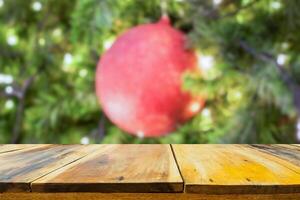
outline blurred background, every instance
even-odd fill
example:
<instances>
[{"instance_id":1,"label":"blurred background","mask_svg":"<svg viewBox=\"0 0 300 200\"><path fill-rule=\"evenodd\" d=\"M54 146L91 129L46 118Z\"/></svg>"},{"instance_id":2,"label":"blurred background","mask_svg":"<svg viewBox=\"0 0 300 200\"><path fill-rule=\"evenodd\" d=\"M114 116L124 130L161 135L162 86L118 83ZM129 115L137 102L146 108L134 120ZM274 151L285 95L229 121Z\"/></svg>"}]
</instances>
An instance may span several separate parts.
<instances>
[{"instance_id":1,"label":"blurred background","mask_svg":"<svg viewBox=\"0 0 300 200\"><path fill-rule=\"evenodd\" d=\"M300 67L300 1L296 0L167 0L163 1L153 0L9 0L0 0L0 143L180 143L299 143L300 137ZM119 34L132 27L144 23L156 22L160 17L163 9L171 18L173 26L183 31L188 37L188 46L197 50L199 65L202 71L202 76L186 76L183 86L195 94L205 95L207 99L206 105L202 112L167 136L159 138L138 138L127 134L112 124L101 111L94 92L94 84L96 64L102 53L109 48Z\"/></svg>"}]
</instances>

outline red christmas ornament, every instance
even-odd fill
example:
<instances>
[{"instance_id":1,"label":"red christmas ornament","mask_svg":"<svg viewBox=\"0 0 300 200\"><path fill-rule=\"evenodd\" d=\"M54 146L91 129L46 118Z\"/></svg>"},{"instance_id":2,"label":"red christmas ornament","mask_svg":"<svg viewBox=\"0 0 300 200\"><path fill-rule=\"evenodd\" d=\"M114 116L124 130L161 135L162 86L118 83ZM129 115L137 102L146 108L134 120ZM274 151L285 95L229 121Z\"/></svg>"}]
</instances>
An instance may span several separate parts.
<instances>
[{"instance_id":1,"label":"red christmas ornament","mask_svg":"<svg viewBox=\"0 0 300 200\"><path fill-rule=\"evenodd\" d=\"M158 23L141 25L133 28L129 30L119 37L109 50L103 55L97 66L96 79L96 92L104 112L112 122L122 129L132 134L142 137L155 137L165 135L176 129L177 125L185 121L201 110L204 104L204 100L200 98L195 99L188 93L182 90L182 76L185 71L196 69L196 57L194 53L185 49L185 35L171 26L167 17L163 17Z\"/></svg>"}]
</instances>

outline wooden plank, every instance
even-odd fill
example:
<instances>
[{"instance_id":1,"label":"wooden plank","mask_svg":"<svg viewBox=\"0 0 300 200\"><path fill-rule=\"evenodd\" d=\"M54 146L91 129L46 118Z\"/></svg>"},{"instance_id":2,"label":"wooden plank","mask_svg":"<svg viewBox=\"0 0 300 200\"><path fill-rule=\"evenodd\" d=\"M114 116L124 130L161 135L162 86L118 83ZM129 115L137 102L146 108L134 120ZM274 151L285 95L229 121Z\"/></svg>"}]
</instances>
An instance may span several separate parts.
<instances>
[{"instance_id":1,"label":"wooden plank","mask_svg":"<svg viewBox=\"0 0 300 200\"><path fill-rule=\"evenodd\" d=\"M300 144L290 144L293 146L299 147L300 149Z\"/></svg>"},{"instance_id":2,"label":"wooden plank","mask_svg":"<svg viewBox=\"0 0 300 200\"><path fill-rule=\"evenodd\" d=\"M43 176L61 167L82 157L86 155L92 151L96 148L94 145L89 146L77 145L38 145L31 148L26 148L21 150L4 153L0 155L0 192L11 191L30 191L30 183L34 180Z\"/></svg>"},{"instance_id":3,"label":"wooden plank","mask_svg":"<svg viewBox=\"0 0 300 200\"><path fill-rule=\"evenodd\" d=\"M208 195L185 193L5 193L1 194L0 192L0 199L7 200L60 200L300 200L300 193L290 194L278 194L256 195L235 195L237 194L229 195Z\"/></svg>"},{"instance_id":4,"label":"wooden plank","mask_svg":"<svg viewBox=\"0 0 300 200\"><path fill-rule=\"evenodd\" d=\"M172 145L175 155L178 164L185 183L185 192L190 193L217 194L254 194L287 193L300 193L300 168L294 164L282 159L250 148L245 145Z\"/></svg>"},{"instance_id":5,"label":"wooden plank","mask_svg":"<svg viewBox=\"0 0 300 200\"><path fill-rule=\"evenodd\" d=\"M300 151L300 146L292 144L275 144L271 146L278 146L286 148L295 150Z\"/></svg>"},{"instance_id":6,"label":"wooden plank","mask_svg":"<svg viewBox=\"0 0 300 200\"><path fill-rule=\"evenodd\" d=\"M37 192L70 192L74 191L79 192L167 192L183 192L183 183L171 150L170 145L133 145L102 145L92 154L43 177L37 180L32 183L32 191Z\"/></svg>"},{"instance_id":7,"label":"wooden plank","mask_svg":"<svg viewBox=\"0 0 300 200\"><path fill-rule=\"evenodd\" d=\"M8 152L15 151L27 148L29 148L37 145L29 144L1 144L0 147L0 153L4 153Z\"/></svg>"},{"instance_id":8,"label":"wooden plank","mask_svg":"<svg viewBox=\"0 0 300 200\"><path fill-rule=\"evenodd\" d=\"M288 161L296 165L300 166L300 148L296 146L288 145L251 145L251 147L252 147L262 152L263 152L274 155L275 156Z\"/></svg>"}]
</instances>

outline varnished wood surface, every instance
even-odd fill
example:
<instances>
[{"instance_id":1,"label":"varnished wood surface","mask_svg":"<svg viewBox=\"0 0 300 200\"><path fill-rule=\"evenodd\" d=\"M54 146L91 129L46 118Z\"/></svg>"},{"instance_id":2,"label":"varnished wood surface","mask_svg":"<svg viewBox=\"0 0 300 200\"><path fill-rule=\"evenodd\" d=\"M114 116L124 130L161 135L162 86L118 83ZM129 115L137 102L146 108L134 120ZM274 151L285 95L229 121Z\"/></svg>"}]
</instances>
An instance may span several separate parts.
<instances>
[{"instance_id":1,"label":"varnished wood surface","mask_svg":"<svg viewBox=\"0 0 300 200\"><path fill-rule=\"evenodd\" d=\"M30 184L31 182L49 173L86 155L94 150L96 146L92 145L91 146L75 145L37 145L33 147L26 148L16 151L12 151L0 154L0 192L9 191L11 192L16 191L31 191Z\"/></svg>"},{"instance_id":2,"label":"varnished wood surface","mask_svg":"<svg viewBox=\"0 0 300 200\"><path fill-rule=\"evenodd\" d=\"M12 144L5 144L7 145L1 144L0 147L0 153L3 153L15 151L23 149L28 148L35 146L39 146L38 145L28 144L22 144L18 145Z\"/></svg>"},{"instance_id":3,"label":"varnished wood surface","mask_svg":"<svg viewBox=\"0 0 300 200\"><path fill-rule=\"evenodd\" d=\"M259 200L282 199L300 199L300 145L295 145L171 145L49 145L0 145L0 194L0 199L65 199L103 199L197 199L201 200L234 199L255 199Z\"/></svg>"},{"instance_id":4,"label":"varnished wood surface","mask_svg":"<svg viewBox=\"0 0 300 200\"><path fill-rule=\"evenodd\" d=\"M95 192L183 192L183 183L171 150L170 145L101 145L96 151L84 158L63 167L31 183L32 191L43 192L70 192L74 191Z\"/></svg>"},{"instance_id":5,"label":"varnished wood surface","mask_svg":"<svg viewBox=\"0 0 300 200\"><path fill-rule=\"evenodd\" d=\"M215 194L262 194L285 193L300 193L300 168L297 164L299 161L299 153L297 150L293 151L288 151L278 146L254 145L255 146L241 145L172 145L176 159L183 177L185 184L185 192L190 193Z\"/></svg>"},{"instance_id":6,"label":"varnished wood surface","mask_svg":"<svg viewBox=\"0 0 300 200\"><path fill-rule=\"evenodd\" d=\"M300 166L300 147L296 146L288 145L250 145L250 147L254 147L254 149L256 149L262 152L264 152L280 158L288 161L296 165Z\"/></svg>"},{"instance_id":7,"label":"varnished wood surface","mask_svg":"<svg viewBox=\"0 0 300 200\"><path fill-rule=\"evenodd\" d=\"M201 194L181 193L5 193L1 194L0 192L0 199L3 200L300 200L300 193L290 194L285 194L249 195L235 195L237 194L229 195L205 195Z\"/></svg>"}]
</instances>

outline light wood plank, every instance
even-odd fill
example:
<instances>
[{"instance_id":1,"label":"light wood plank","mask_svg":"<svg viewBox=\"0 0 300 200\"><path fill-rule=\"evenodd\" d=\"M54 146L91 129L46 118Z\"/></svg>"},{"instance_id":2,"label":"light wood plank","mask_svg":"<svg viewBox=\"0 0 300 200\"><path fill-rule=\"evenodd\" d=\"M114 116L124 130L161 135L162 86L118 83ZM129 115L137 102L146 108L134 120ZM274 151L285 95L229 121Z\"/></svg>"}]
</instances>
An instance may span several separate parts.
<instances>
[{"instance_id":1,"label":"light wood plank","mask_svg":"<svg viewBox=\"0 0 300 200\"><path fill-rule=\"evenodd\" d=\"M300 193L290 194L280 194L258 195L212 195L177 193L25 193L4 193L0 195L0 199L7 200L300 200Z\"/></svg>"},{"instance_id":2,"label":"light wood plank","mask_svg":"<svg viewBox=\"0 0 300 200\"><path fill-rule=\"evenodd\" d=\"M300 144L292 144L291 146L297 147L300 148Z\"/></svg>"},{"instance_id":3,"label":"light wood plank","mask_svg":"<svg viewBox=\"0 0 300 200\"><path fill-rule=\"evenodd\" d=\"M189 193L220 194L256 194L285 193L300 193L300 168L292 163L277 157L252 149L244 145L172 145L175 155L177 161L185 183L185 191Z\"/></svg>"},{"instance_id":4,"label":"light wood plank","mask_svg":"<svg viewBox=\"0 0 300 200\"><path fill-rule=\"evenodd\" d=\"M300 166L300 148L296 146L288 145L251 145L251 147L258 150L275 156L288 161L296 165Z\"/></svg>"},{"instance_id":5,"label":"light wood plank","mask_svg":"<svg viewBox=\"0 0 300 200\"><path fill-rule=\"evenodd\" d=\"M97 151L90 155L43 177L37 180L32 183L32 190L35 192L69 192L73 191L80 192L167 192L182 192L183 188L183 183L171 150L170 145L133 145L101 145Z\"/></svg>"},{"instance_id":6,"label":"light wood plank","mask_svg":"<svg viewBox=\"0 0 300 200\"><path fill-rule=\"evenodd\" d=\"M16 191L30 191L30 183L34 180L43 176L55 170L80 158L95 150L96 147L93 145L88 146L78 145L37 145L34 147L0 154L0 192L4 192L7 191L11 192Z\"/></svg>"},{"instance_id":7,"label":"light wood plank","mask_svg":"<svg viewBox=\"0 0 300 200\"><path fill-rule=\"evenodd\" d=\"M286 148L295 150L300 151L300 146L292 144L275 144L270 146L278 146Z\"/></svg>"},{"instance_id":8,"label":"light wood plank","mask_svg":"<svg viewBox=\"0 0 300 200\"><path fill-rule=\"evenodd\" d=\"M4 153L8 152L15 151L23 149L33 147L37 145L29 144L1 144L0 147L0 153Z\"/></svg>"}]
</instances>

